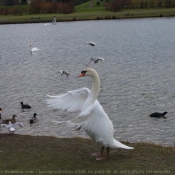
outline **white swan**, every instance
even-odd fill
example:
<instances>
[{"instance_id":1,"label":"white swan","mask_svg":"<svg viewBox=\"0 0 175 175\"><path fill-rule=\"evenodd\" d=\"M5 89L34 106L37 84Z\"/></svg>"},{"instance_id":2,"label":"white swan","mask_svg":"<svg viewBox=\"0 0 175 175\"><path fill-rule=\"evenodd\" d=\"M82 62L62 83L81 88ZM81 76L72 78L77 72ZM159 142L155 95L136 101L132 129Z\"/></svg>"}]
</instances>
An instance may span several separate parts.
<instances>
[{"instance_id":1,"label":"white swan","mask_svg":"<svg viewBox=\"0 0 175 175\"><path fill-rule=\"evenodd\" d=\"M98 101L97 98L99 92L100 86L100 81L99 77L97 73L94 69L86 68L84 72L83 70L80 75L77 77L90 76L92 79L92 87L90 91L88 88L81 88L76 90L70 91L64 94L56 96L49 96L50 98L46 100L49 107L51 107L55 109L59 109L66 110L70 112L80 111L80 113L76 118L69 121L67 121L77 129L77 130L82 129L87 133L90 138L94 140L101 145L102 145L102 149L100 154L95 153L91 155L94 156L101 156L95 159L97 160L101 160L106 159L109 157L109 149L115 149L119 148L130 149L134 149L121 143L113 138L114 131L112 122L111 121L108 117L103 108ZM102 157L104 148L105 146L107 149L107 153L106 157Z\"/></svg>"},{"instance_id":2,"label":"white swan","mask_svg":"<svg viewBox=\"0 0 175 175\"><path fill-rule=\"evenodd\" d=\"M31 48L33 47L30 45L30 52L33 52L41 50L40 49L36 47Z\"/></svg>"},{"instance_id":3,"label":"white swan","mask_svg":"<svg viewBox=\"0 0 175 175\"><path fill-rule=\"evenodd\" d=\"M20 123L19 122L11 123L11 122L10 120L8 124L1 124L0 126L2 127L6 127L9 131L9 133L14 133L15 131L15 127L19 125L22 127L24 126Z\"/></svg>"}]
</instances>

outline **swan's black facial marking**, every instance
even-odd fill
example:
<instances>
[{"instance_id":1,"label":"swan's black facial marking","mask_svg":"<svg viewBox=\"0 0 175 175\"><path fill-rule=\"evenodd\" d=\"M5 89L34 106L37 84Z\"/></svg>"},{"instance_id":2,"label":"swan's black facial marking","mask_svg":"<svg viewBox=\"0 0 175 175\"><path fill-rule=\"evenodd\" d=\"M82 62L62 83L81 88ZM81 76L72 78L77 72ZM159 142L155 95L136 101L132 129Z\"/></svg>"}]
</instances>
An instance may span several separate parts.
<instances>
[{"instance_id":1,"label":"swan's black facial marking","mask_svg":"<svg viewBox=\"0 0 175 175\"><path fill-rule=\"evenodd\" d=\"M84 77L87 71L83 71L81 73Z\"/></svg>"},{"instance_id":2,"label":"swan's black facial marking","mask_svg":"<svg viewBox=\"0 0 175 175\"><path fill-rule=\"evenodd\" d=\"M80 75L78 75L78 77L82 77L85 76L85 75L87 71L82 71Z\"/></svg>"}]
</instances>

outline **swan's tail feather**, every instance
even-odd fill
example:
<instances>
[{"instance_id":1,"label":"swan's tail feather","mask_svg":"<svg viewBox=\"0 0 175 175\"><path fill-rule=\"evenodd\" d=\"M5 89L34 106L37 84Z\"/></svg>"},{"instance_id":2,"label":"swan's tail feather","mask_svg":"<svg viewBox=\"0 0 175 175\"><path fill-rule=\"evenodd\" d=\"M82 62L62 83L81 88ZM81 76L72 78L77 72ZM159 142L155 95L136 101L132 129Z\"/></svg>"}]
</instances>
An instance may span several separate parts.
<instances>
[{"instance_id":1,"label":"swan's tail feather","mask_svg":"<svg viewBox=\"0 0 175 175\"><path fill-rule=\"evenodd\" d=\"M125 145L118 141L114 139L113 140L113 147L114 149L118 148L129 149L135 149L132 147L128 147L130 146Z\"/></svg>"}]
</instances>

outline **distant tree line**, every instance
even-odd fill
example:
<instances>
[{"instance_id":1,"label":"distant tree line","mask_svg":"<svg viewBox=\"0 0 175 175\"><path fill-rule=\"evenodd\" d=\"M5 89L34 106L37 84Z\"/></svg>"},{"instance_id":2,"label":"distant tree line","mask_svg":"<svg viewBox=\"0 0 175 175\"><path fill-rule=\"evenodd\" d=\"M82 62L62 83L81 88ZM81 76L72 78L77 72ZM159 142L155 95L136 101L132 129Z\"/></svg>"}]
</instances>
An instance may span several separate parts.
<instances>
[{"instance_id":1,"label":"distant tree line","mask_svg":"<svg viewBox=\"0 0 175 175\"><path fill-rule=\"evenodd\" d=\"M106 3L106 7L108 10L117 11L118 11L125 8L133 9L140 8L159 8L163 7L170 8L175 7L175 0L110 0L112 1L106 0L107 1Z\"/></svg>"},{"instance_id":2,"label":"distant tree line","mask_svg":"<svg viewBox=\"0 0 175 175\"><path fill-rule=\"evenodd\" d=\"M33 0L30 5L31 9L30 7L30 12L33 13L54 13L58 12L65 13L72 13L74 10L75 5L74 4L73 0L59 0L55 1L47 0L44 1L40 0Z\"/></svg>"},{"instance_id":3,"label":"distant tree line","mask_svg":"<svg viewBox=\"0 0 175 175\"><path fill-rule=\"evenodd\" d=\"M66 14L68 13L72 13L74 10L75 6L88 1L89 0L30 0L31 3L29 5L27 0L0 0L0 15L17 15L30 14L49 13L56 13L58 12ZM19 5L24 5L23 7Z\"/></svg>"},{"instance_id":4,"label":"distant tree line","mask_svg":"<svg viewBox=\"0 0 175 175\"><path fill-rule=\"evenodd\" d=\"M28 1L26 0L0 0L0 6L10 6L23 5L27 5L28 3ZM89 1L90 0L73 0L73 1L75 5L75 6ZM67 2L70 0L41 0L44 1L55 3L61 1L59 2L63 1L61 2ZM32 3L36 1L37 0L30 0L31 3L32 1Z\"/></svg>"},{"instance_id":5,"label":"distant tree line","mask_svg":"<svg viewBox=\"0 0 175 175\"><path fill-rule=\"evenodd\" d=\"M75 3L74 5L74 0L32 0L30 5L26 6L21 6L21 7L18 5L26 5L27 1L25 0L21 0L20 4L18 0L0 0L0 4L4 6L0 7L0 15L21 15L25 13L25 14L29 14L48 13L58 13L56 12L65 13L71 13L74 11ZM6 1L4 5L4 3L5 2L1 3L2 1ZM10 6L12 7L7 7L5 6ZM9 1L9 3L6 2Z\"/></svg>"}]
</instances>

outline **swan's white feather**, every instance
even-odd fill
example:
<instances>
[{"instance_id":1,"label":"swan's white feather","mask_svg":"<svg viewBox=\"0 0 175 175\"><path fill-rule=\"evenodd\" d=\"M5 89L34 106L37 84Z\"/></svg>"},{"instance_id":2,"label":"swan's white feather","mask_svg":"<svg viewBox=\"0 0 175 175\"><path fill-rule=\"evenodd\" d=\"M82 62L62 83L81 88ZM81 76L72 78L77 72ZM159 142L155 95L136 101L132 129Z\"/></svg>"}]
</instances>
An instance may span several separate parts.
<instances>
[{"instance_id":1,"label":"swan's white feather","mask_svg":"<svg viewBox=\"0 0 175 175\"><path fill-rule=\"evenodd\" d=\"M31 49L32 52L37 51L41 50L40 49L36 47L35 47Z\"/></svg>"},{"instance_id":2,"label":"swan's white feather","mask_svg":"<svg viewBox=\"0 0 175 175\"><path fill-rule=\"evenodd\" d=\"M31 44L30 47L30 52L33 52L41 50L40 49L36 47L33 47L33 49Z\"/></svg>"},{"instance_id":3,"label":"swan's white feather","mask_svg":"<svg viewBox=\"0 0 175 175\"><path fill-rule=\"evenodd\" d=\"M51 98L46 100L47 103L49 107L53 107L51 108L56 109L66 110L70 112L72 112L81 111L84 101L86 100L88 95L89 95L90 91L88 88L81 88L76 90L70 91L67 92L67 93L60 95L56 96L52 96L46 95Z\"/></svg>"},{"instance_id":4,"label":"swan's white feather","mask_svg":"<svg viewBox=\"0 0 175 175\"><path fill-rule=\"evenodd\" d=\"M77 129L82 129L94 140L98 143L106 147L110 147L113 141L113 135L114 131L112 122L111 121L108 117L107 115L98 101L97 99L95 102L95 103L90 106L84 111L80 113L78 117L72 120L71 121L73 126ZM103 137L98 137L101 135Z\"/></svg>"}]
</instances>

